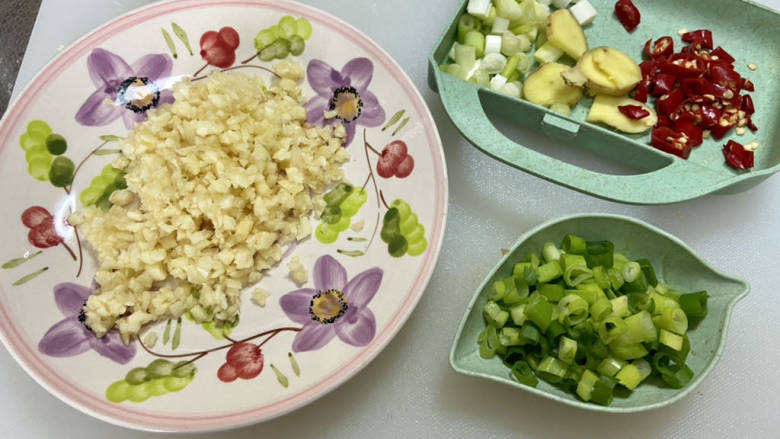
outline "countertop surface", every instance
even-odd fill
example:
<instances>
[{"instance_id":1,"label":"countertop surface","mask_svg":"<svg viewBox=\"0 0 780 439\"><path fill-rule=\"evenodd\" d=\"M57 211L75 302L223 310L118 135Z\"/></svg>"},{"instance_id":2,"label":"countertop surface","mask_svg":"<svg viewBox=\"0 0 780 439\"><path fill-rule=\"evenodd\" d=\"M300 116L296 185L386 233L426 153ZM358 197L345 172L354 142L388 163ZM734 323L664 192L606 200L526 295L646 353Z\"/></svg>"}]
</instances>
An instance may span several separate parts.
<instances>
[{"instance_id":1,"label":"countertop surface","mask_svg":"<svg viewBox=\"0 0 780 439\"><path fill-rule=\"evenodd\" d=\"M780 430L780 346L777 342L780 274L780 177L775 176L747 192L735 195L711 195L680 204L661 206L628 206L596 199L545 181L490 159L465 141L450 122L437 95L428 88L426 57L460 1L456 0L400 0L390 1L310 0L306 2L345 19L377 42L405 69L428 103L443 140L450 179L450 205L445 241L433 278L412 316L386 349L368 366L338 389L309 405L272 421L224 433L182 436L187 437L253 438L364 437L520 437L777 438ZM752 292L735 307L729 327L724 355L707 379L692 393L672 406L637 414L601 414L570 407L506 386L453 373L448 364L448 355L454 334L472 294L501 255L500 248L510 248L519 235L537 224L560 215L585 212L627 214L654 224L681 238L714 267L750 281ZM158 437L109 425L67 406L40 387L19 367L4 349L0 349L0 438L119 438ZM43 0L18 76L13 96L63 47L91 29L131 9L150 2L142 0ZM780 0L762 0L765 4L780 10ZM4 26L11 17L3 15ZM520 133L513 138L523 143Z\"/></svg>"}]
</instances>

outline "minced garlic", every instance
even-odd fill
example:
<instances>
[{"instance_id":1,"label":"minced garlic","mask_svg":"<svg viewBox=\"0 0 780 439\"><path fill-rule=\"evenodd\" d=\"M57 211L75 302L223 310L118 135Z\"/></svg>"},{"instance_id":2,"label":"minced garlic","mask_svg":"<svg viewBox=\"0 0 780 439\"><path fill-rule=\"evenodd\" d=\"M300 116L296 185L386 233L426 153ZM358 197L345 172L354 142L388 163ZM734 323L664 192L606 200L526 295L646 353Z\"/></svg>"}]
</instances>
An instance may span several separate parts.
<instances>
[{"instance_id":1,"label":"minced garlic","mask_svg":"<svg viewBox=\"0 0 780 439\"><path fill-rule=\"evenodd\" d=\"M114 204L107 212L91 205L69 218L78 224L97 255L98 267L95 277L100 287L85 304L86 324L99 336L116 327L126 342L147 323L177 317L196 305L208 312L215 322L235 322L239 313L240 291L281 259L284 246L312 233L308 219L320 194L333 183L344 179L340 166L350 158L342 146L346 133L343 127L316 127L306 124L307 115L296 79L302 78L302 68L286 60L274 69L282 76L267 89L262 78L238 73L214 73L202 82L183 81L174 87L175 103L148 112L148 119L138 125L122 143L122 156L112 164L125 170L128 189L114 192L109 199Z\"/></svg>"}]
</instances>

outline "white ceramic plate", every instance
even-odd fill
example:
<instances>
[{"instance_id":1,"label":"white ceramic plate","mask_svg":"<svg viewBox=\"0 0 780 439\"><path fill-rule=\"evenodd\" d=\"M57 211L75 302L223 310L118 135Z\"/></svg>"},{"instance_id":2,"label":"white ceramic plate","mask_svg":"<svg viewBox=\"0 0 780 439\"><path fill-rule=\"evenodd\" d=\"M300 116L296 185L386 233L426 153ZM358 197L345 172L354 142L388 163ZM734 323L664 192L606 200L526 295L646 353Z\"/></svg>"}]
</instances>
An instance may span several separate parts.
<instances>
[{"instance_id":1,"label":"white ceramic plate","mask_svg":"<svg viewBox=\"0 0 780 439\"><path fill-rule=\"evenodd\" d=\"M336 388L375 357L400 328L427 286L441 247L447 207L447 179L441 143L429 111L409 79L389 56L360 32L336 18L312 8L287 1L181 0L152 5L129 13L97 29L70 46L37 75L6 114L0 126L0 181L3 185L4 226L0 276L0 338L17 361L48 391L86 413L122 426L156 431L196 431L224 429L266 420L299 407ZM313 29L298 60L308 70L302 83L313 123L323 123L320 116L338 94L362 105L358 117L349 122L351 161L344 166L348 180L358 187L366 180L368 198L351 221L366 221L362 231L342 231L334 243L325 244L314 237L301 242L284 256L298 255L311 275L302 293L287 276L287 259L269 271L258 286L272 293L263 308L252 303L248 290L243 295L241 321L225 339L219 331L210 331L184 318L177 338L175 320L164 344L165 322L146 329L159 335L155 347L145 349L137 339L125 347L114 333L99 341L79 322L79 309L89 293L95 266L94 257L64 218L81 204L80 194L115 156L90 154L95 148L116 149L117 144L103 144L102 135L126 136L128 128L145 117L144 106L162 104L172 98L166 90L180 75L201 75L225 67L268 77L268 73L253 66L271 66L257 58L241 63L257 52L252 41L259 31L276 25L284 15L308 19ZM41 152L47 126L68 141L64 155L79 166L68 194L41 174L42 181L31 176L52 158ZM309 296L331 288L339 289L347 299L344 311L330 324L307 318ZM410 237L405 248L400 237L390 246L381 239L384 218L396 198L407 202L423 229L407 222L400 235ZM127 372L172 355L171 361L194 361L198 371L182 377L126 380ZM219 372L235 340L262 345L262 355L234 365L246 379ZM402 166L378 172L379 151L395 140L403 142L414 162ZM127 98L135 92L147 94L148 100ZM223 26L232 28L239 37L237 42ZM258 352L253 346L242 344L249 354ZM306 34L303 24L290 29ZM159 361L151 368L166 369ZM171 48L161 29L169 34Z\"/></svg>"}]
</instances>

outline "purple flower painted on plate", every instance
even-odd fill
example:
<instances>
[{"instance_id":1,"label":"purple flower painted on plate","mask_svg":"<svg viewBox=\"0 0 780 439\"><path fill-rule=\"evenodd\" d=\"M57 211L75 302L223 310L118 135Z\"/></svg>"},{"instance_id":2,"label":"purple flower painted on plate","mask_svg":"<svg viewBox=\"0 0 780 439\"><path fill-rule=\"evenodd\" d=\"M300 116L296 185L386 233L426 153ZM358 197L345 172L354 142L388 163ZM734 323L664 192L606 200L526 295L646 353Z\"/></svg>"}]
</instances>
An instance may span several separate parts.
<instances>
[{"instance_id":1,"label":"purple flower painted on plate","mask_svg":"<svg viewBox=\"0 0 780 439\"><path fill-rule=\"evenodd\" d=\"M348 146L354 137L357 126L375 127L381 125L385 120L385 113L376 96L368 90L373 75L374 65L368 58L354 58L345 64L339 72L323 61L315 59L310 61L307 67L307 78L316 95L305 104L308 122L315 125L342 123L346 129L347 137L344 146Z\"/></svg>"},{"instance_id":2,"label":"purple flower painted on plate","mask_svg":"<svg viewBox=\"0 0 780 439\"><path fill-rule=\"evenodd\" d=\"M126 345L122 342L120 334L115 330L108 332L103 338L99 339L80 321L80 314L84 303L97 287L96 283L90 288L72 283L61 283L53 287L55 302L65 318L53 325L39 342L38 349L43 354L56 357L66 357L75 356L92 349L101 355L121 364L126 364L135 356L136 350L134 343Z\"/></svg>"},{"instance_id":3,"label":"purple flower painted on plate","mask_svg":"<svg viewBox=\"0 0 780 439\"><path fill-rule=\"evenodd\" d=\"M348 281L345 268L335 259L327 254L317 259L313 272L314 288L305 288L290 292L280 299L280 305L289 318L303 326L294 339L292 348L294 352L310 351L320 349L336 336L344 342L354 346L365 346L373 339L376 329L376 321L373 313L367 306L378 290L383 276L383 271L377 267L365 270Z\"/></svg>"},{"instance_id":4,"label":"purple flower painted on plate","mask_svg":"<svg viewBox=\"0 0 780 439\"><path fill-rule=\"evenodd\" d=\"M97 90L90 95L77 112L75 118L80 124L90 126L100 126L108 124L121 116L127 129L132 129L135 124L146 119L146 110L161 104L173 102L174 98L171 89L161 89L160 82L169 80L173 65L172 59L166 54L148 54L138 59L130 66L121 57L105 49L95 48L87 58L87 65L90 77Z\"/></svg>"}]
</instances>

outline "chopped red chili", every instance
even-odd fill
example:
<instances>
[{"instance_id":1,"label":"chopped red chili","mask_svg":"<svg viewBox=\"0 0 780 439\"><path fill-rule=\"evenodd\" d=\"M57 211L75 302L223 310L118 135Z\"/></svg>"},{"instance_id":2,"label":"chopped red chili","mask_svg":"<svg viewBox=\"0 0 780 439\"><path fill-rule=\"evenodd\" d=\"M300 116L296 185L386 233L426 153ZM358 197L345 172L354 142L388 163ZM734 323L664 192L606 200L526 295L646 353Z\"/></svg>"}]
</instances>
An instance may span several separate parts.
<instances>
[{"instance_id":1,"label":"chopped red chili","mask_svg":"<svg viewBox=\"0 0 780 439\"><path fill-rule=\"evenodd\" d=\"M676 83L677 78L673 75L666 73L660 73L655 75L655 78L653 84L652 94L655 96L659 96L670 93L673 89Z\"/></svg>"},{"instance_id":2,"label":"chopped red chili","mask_svg":"<svg viewBox=\"0 0 780 439\"><path fill-rule=\"evenodd\" d=\"M674 44L673 39L669 36L665 36L656 40L653 44L648 53L648 57L655 59L661 58L665 58L669 56L674 52L673 48Z\"/></svg>"},{"instance_id":3,"label":"chopped red chili","mask_svg":"<svg viewBox=\"0 0 780 439\"><path fill-rule=\"evenodd\" d=\"M712 63L710 67L708 75L709 79L714 83L722 85L737 93L741 89L744 82L739 74L731 67L726 67L722 64Z\"/></svg>"},{"instance_id":4,"label":"chopped red chili","mask_svg":"<svg viewBox=\"0 0 780 439\"><path fill-rule=\"evenodd\" d=\"M641 106L637 105L623 105L618 107L619 111L624 115L630 119L635 120L639 120L644 118L650 115L650 112Z\"/></svg>"},{"instance_id":5,"label":"chopped red chili","mask_svg":"<svg viewBox=\"0 0 780 439\"><path fill-rule=\"evenodd\" d=\"M631 0L618 0L615 5L615 13L619 21L628 32L632 32L640 24L640 13Z\"/></svg>"},{"instance_id":6,"label":"chopped red chili","mask_svg":"<svg viewBox=\"0 0 780 439\"><path fill-rule=\"evenodd\" d=\"M671 74L680 77L696 77L701 75L705 70L702 60L695 56L690 54L672 54L667 60L663 60L659 63L659 67L662 72Z\"/></svg>"},{"instance_id":7,"label":"chopped red chili","mask_svg":"<svg viewBox=\"0 0 780 439\"><path fill-rule=\"evenodd\" d=\"M693 147L700 146L703 142L703 130L692 122L688 121L676 121L673 126L673 130L684 135L688 140L687 144Z\"/></svg>"},{"instance_id":8,"label":"chopped red chili","mask_svg":"<svg viewBox=\"0 0 780 439\"><path fill-rule=\"evenodd\" d=\"M720 46L719 46L711 52L710 55L711 58L716 57L720 61L725 61L730 64L734 62L736 58L734 58Z\"/></svg>"},{"instance_id":9,"label":"chopped red chili","mask_svg":"<svg viewBox=\"0 0 780 439\"><path fill-rule=\"evenodd\" d=\"M734 68L735 58L719 46L714 49L712 33L706 28L682 34L682 41L689 43L675 53L673 39L667 36L647 41L644 46L644 53L648 60L640 64L642 79L633 92L634 99L646 102L649 93L657 97L655 102L658 120L651 135L651 146L686 159L692 148L701 144L705 136L718 140L729 134L735 126L746 127L754 131L758 129L752 119L755 109L752 97L742 91L753 91L755 87L750 80L741 76ZM628 108L620 108L629 118Z\"/></svg>"},{"instance_id":10,"label":"chopped red chili","mask_svg":"<svg viewBox=\"0 0 780 439\"><path fill-rule=\"evenodd\" d=\"M744 146L730 139L723 147L723 152L727 163L734 168L739 170L743 170L751 168L754 166L754 152L744 148Z\"/></svg>"},{"instance_id":11,"label":"chopped red chili","mask_svg":"<svg viewBox=\"0 0 780 439\"><path fill-rule=\"evenodd\" d=\"M679 87L677 87L667 94L660 96L656 101L657 108L659 112L673 119L680 108L683 102L684 95Z\"/></svg>"},{"instance_id":12,"label":"chopped red chili","mask_svg":"<svg viewBox=\"0 0 780 439\"><path fill-rule=\"evenodd\" d=\"M698 48L713 49L713 43L712 32L705 29L684 33L682 36L682 40L691 44L694 48Z\"/></svg>"},{"instance_id":13,"label":"chopped red chili","mask_svg":"<svg viewBox=\"0 0 780 439\"><path fill-rule=\"evenodd\" d=\"M651 136L651 145L665 152L687 159L693 146L688 144L688 139L681 133L676 132L671 128L664 126L653 128Z\"/></svg>"},{"instance_id":14,"label":"chopped red chili","mask_svg":"<svg viewBox=\"0 0 780 439\"><path fill-rule=\"evenodd\" d=\"M747 115L751 115L755 113L755 110L752 98L751 96L746 94L743 97L741 105L741 110L743 110Z\"/></svg>"}]
</instances>

